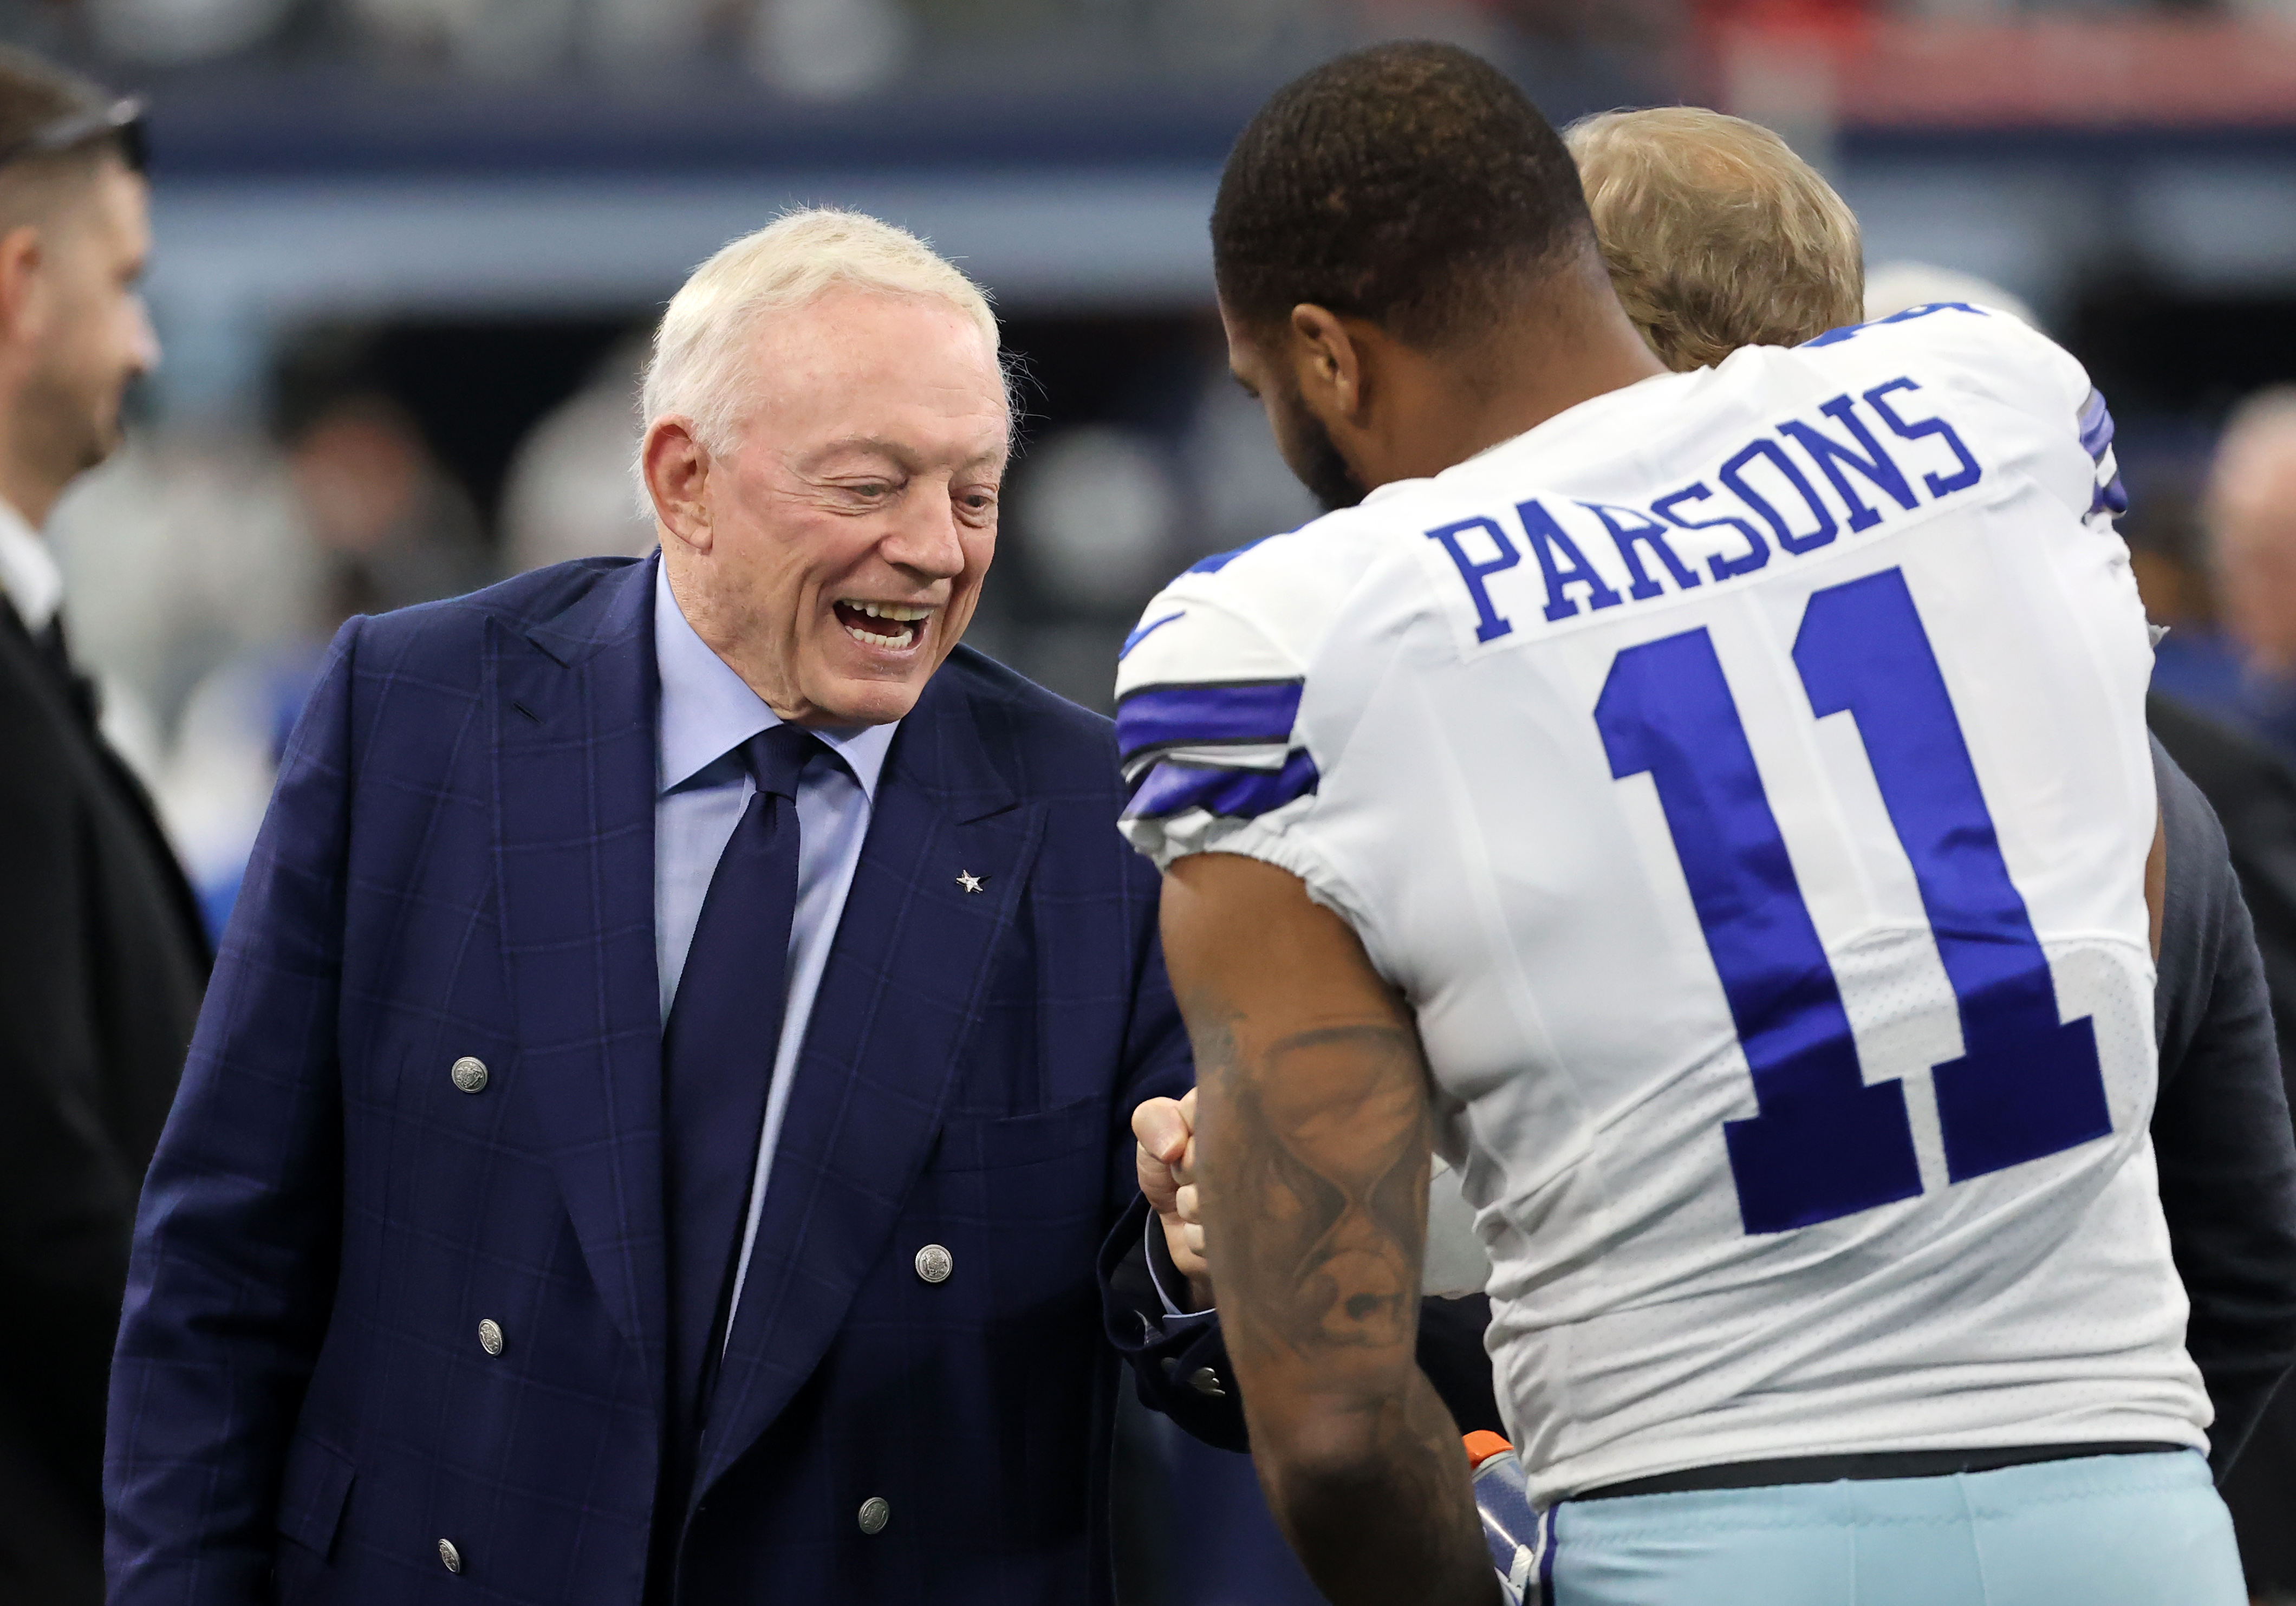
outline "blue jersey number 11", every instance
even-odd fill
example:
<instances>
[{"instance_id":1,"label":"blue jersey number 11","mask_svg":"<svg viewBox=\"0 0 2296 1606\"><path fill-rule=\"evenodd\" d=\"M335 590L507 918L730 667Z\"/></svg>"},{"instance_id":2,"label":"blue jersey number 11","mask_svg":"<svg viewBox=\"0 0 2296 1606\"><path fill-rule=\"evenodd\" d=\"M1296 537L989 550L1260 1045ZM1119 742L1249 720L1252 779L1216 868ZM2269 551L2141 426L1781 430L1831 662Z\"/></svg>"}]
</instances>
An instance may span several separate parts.
<instances>
[{"instance_id":1,"label":"blue jersey number 11","mask_svg":"<svg viewBox=\"0 0 2296 1606\"><path fill-rule=\"evenodd\" d=\"M1901 1082L1866 1084L1838 984L1812 922L1718 658L1702 627L1620 651L1594 712L1615 778L1651 775L1751 1069L1759 1114L1724 1125L1744 1228L1758 1234L1811 1225L1918 1194L1922 1188ZM1907 856L1958 1010L1965 1053L1932 1070L1949 1180L1960 1181L2068 1149L2112 1131L2091 1019L2060 1023L2051 973L2022 901L2011 881L1947 689L1901 571L1892 569L1812 595L1792 654L1816 716L1852 714L1892 824Z\"/></svg>"}]
</instances>

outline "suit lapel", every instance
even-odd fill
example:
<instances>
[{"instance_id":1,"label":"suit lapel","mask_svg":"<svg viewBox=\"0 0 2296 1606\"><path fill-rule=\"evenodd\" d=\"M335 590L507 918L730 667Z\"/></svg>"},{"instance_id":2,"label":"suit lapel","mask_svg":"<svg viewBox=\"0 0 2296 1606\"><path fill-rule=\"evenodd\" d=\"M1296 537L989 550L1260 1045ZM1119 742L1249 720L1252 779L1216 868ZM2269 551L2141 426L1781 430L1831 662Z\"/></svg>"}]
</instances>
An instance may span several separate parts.
<instances>
[{"instance_id":1,"label":"suit lapel","mask_svg":"<svg viewBox=\"0 0 2296 1606\"><path fill-rule=\"evenodd\" d=\"M586 1261L615 1324L636 1348L659 1402L666 1368L667 1299L660 1163L660 1031L652 915L658 692L652 645L653 562L617 569L591 585L563 611L522 629L499 621L490 627L488 701L496 735L496 865L519 1051L512 1096L524 1122L554 1163Z\"/></svg>"},{"instance_id":2,"label":"suit lapel","mask_svg":"<svg viewBox=\"0 0 2296 1606\"><path fill-rule=\"evenodd\" d=\"M1042 827L1040 809L1021 805L990 762L963 683L945 667L898 733L877 791L869 830L806 1035L741 1299L720 1373L694 1498L767 1428L825 1353L863 1280L883 1260L894 1225L939 1130L948 1086L979 1015L994 951L1014 922ZM977 879L981 890L966 891L959 873Z\"/></svg>"}]
</instances>

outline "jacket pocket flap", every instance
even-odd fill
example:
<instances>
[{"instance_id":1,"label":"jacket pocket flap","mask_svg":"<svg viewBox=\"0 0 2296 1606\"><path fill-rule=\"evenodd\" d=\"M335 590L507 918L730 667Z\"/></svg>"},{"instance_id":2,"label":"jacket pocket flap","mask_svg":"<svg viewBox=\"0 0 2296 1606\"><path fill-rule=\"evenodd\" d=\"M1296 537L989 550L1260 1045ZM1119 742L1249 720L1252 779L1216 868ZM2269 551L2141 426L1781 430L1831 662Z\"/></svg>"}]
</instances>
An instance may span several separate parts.
<instances>
[{"instance_id":1,"label":"jacket pocket flap","mask_svg":"<svg viewBox=\"0 0 2296 1606\"><path fill-rule=\"evenodd\" d=\"M329 1557L356 1474L353 1463L312 1437L299 1434L290 1445L275 1522L279 1533L325 1559Z\"/></svg>"},{"instance_id":2,"label":"jacket pocket flap","mask_svg":"<svg viewBox=\"0 0 2296 1606\"><path fill-rule=\"evenodd\" d=\"M959 1171L1024 1166L1056 1159L1086 1147L1102 1148L1108 1143L1106 1105L1101 1098L1092 1096L1037 1113L1000 1118L951 1117L944 1120L933 1168L942 1171Z\"/></svg>"}]
</instances>

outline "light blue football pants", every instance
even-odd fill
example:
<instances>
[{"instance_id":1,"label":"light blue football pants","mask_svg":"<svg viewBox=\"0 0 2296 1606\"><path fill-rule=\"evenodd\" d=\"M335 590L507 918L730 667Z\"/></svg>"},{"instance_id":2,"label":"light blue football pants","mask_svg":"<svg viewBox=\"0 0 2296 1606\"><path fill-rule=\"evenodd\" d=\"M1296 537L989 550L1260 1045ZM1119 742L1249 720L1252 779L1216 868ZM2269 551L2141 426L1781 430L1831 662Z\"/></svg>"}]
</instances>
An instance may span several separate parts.
<instances>
[{"instance_id":1,"label":"light blue football pants","mask_svg":"<svg viewBox=\"0 0 2296 1606\"><path fill-rule=\"evenodd\" d=\"M2196 1451L2081 1457L1968 1474L1639 1495L1565 1503L1555 1510L1549 1606L2245 1606L2247 1598L2227 1512Z\"/></svg>"}]
</instances>

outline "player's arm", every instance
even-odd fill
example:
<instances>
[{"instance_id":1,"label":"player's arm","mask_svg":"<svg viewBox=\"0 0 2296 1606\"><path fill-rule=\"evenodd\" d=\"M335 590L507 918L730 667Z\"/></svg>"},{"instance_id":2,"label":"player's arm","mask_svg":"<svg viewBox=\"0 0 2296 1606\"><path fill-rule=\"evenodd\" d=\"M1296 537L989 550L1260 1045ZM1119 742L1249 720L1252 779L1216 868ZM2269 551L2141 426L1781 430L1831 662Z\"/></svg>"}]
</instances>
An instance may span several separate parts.
<instances>
[{"instance_id":1,"label":"player's arm","mask_svg":"<svg viewBox=\"0 0 2296 1606\"><path fill-rule=\"evenodd\" d=\"M1497 1600L1456 1425L1414 1360L1432 1133L1427 1072L1410 1011L1375 972L1349 926L1310 900L1300 879L1255 859L1211 852L1181 858L1168 871L1161 901L1165 954L1194 1047L1199 1081L1199 1173L1205 1233L1218 1263L1220 1306L1260 1479L1271 1510L1320 1590L1338 1606Z\"/></svg>"}]
</instances>

